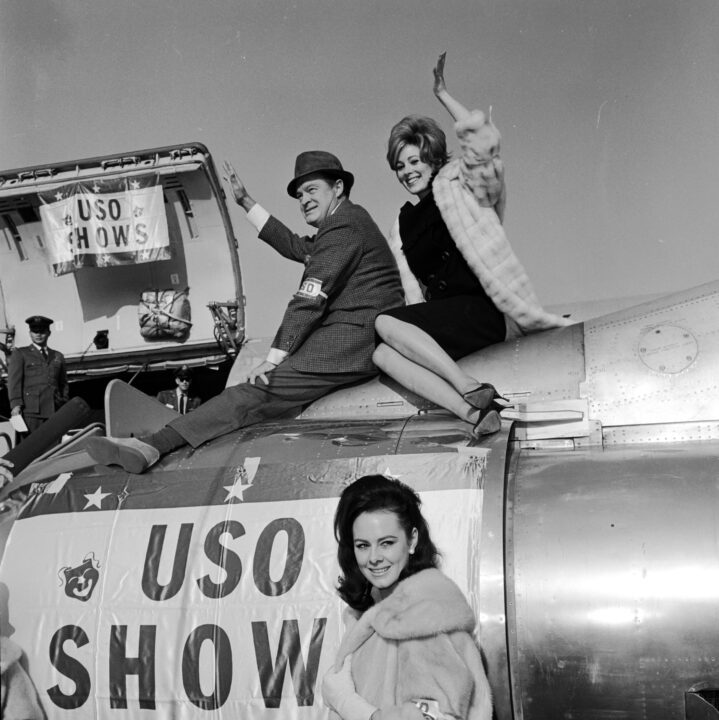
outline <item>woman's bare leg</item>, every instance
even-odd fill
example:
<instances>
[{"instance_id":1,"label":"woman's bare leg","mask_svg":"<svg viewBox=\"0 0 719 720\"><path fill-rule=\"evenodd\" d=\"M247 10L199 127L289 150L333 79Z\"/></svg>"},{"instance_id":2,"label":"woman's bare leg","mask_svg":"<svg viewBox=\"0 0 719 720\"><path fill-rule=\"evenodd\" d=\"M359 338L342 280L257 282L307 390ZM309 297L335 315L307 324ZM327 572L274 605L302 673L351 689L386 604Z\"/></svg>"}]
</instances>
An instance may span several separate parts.
<instances>
[{"instance_id":1,"label":"woman's bare leg","mask_svg":"<svg viewBox=\"0 0 719 720\"><path fill-rule=\"evenodd\" d=\"M478 386L478 381L463 371L431 336L416 326L387 315L379 315L375 322L375 329L384 342L414 364L425 368L435 375L447 381L461 396ZM400 383L407 386L403 379L392 376Z\"/></svg>"},{"instance_id":2,"label":"woman's bare leg","mask_svg":"<svg viewBox=\"0 0 719 720\"><path fill-rule=\"evenodd\" d=\"M376 349L373 356L373 360L377 367L409 390L448 410L461 419L473 424L477 422L480 411L463 400L461 396L454 387L437 374L416 363L386 343L382 343ZM471 381L476 387L476 381Z\"/></svg>"}]
</instances>

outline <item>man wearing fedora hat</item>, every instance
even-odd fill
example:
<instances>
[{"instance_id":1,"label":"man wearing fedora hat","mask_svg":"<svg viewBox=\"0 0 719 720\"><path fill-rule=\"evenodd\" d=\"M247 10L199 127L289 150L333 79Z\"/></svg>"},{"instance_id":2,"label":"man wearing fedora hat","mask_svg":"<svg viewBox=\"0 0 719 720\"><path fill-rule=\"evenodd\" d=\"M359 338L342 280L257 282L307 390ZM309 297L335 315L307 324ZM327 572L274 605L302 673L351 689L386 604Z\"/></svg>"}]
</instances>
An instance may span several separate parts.
<instances>
[{"instance_id":1,"label":"man wearing fedora hat","mask_svg":"<svg viewBox=\"0 0 719 720\"><path fill-rule=\"evenodd\" d=\"M190 395L190 389L192 381L192 373L189 367L185 365L178 369L174 375L176 387L173 389L160 391L157 396L157 400L167 406L183 415L197 408L201 403L201 398Z\"/></svg>"},{"instance_id":2,"label":"man wearing fedora hat","mask_svg":"<svg viewBox=\"0 0 719 720\"><path fill-rule=\"evenodd\" d=\"M246 426L300 410L305 405L338 388L366 380L378 373L372 362L375 316L384 310L404 304L398 270L386 240L366 210L348 199L354 178L330 152L315 150L301 153L296 159L294 176L286 188L289 195L298 200L304 220L318 231L312 236L297 236L252 199L230 163L224 163L225 178L232 190L236 202L246 211L260 238L285 257L305 264L301 284L289 303L266 360L251 371L245 382L229 387L191 413L176 419L154 434L141 439L91 438L87 450L101 464L119 464L132 473L142 472L165 454L187 443L195 447L208 440Z\"/></svg>"},{"instance_id":3,"label":"man wearing fedora hat","mask_svg":"<svg viewBox=\"0 0 719 720\"><path fill-rule=\"evenodd\" d=\"M8 371L8 392L12 415L22 415L29 432L33 432L63 404L68 400L69 394L64 356L59 352L48 347L48 339L51 333L50 326L54 320L41 315L35 315L26 319L29 329L31 345L15 348L9 358Z\"/></svg>"}]
</instances>

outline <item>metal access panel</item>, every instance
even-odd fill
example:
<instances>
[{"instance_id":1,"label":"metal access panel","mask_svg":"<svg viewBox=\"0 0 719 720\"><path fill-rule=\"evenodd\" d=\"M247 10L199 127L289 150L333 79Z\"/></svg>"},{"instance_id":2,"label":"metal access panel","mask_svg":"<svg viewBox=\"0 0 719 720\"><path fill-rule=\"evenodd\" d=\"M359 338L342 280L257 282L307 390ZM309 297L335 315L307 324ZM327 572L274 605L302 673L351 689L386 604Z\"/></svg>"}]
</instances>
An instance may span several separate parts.
<instances>
[{"instance_id":1,"label":"metal access panel","mask_svg":"<svg viewBox=\"0 0 719 720\"><path fill-rule=\"evenodd\" d=\"M600 418L604 427L686 422L713 421L719 416L719 383L716 376L716 358L719 351L719 335L716 328L716 319L719 308L719 286L714 282L665 297L585 323L586 382L583 388L583 396L588 397L591 417Z\"/></svg>"}]
</instances>

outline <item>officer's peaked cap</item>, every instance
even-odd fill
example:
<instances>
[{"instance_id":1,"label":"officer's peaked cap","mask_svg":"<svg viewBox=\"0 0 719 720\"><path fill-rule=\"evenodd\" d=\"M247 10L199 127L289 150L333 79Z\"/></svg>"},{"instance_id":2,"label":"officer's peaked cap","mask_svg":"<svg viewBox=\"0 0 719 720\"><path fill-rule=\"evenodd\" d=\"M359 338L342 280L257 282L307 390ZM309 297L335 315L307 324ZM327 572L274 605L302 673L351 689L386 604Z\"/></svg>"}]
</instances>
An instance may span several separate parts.
<instances>
[{"instance_id":1,"label":"officer's peaked cap","mask_svg":"<svg viewBox=\"0 0 719 720\"><path fill-rule=\"evenodd\" d=\"M34 315L27 318L25 322L28 324L31 331L41 331L48 330L51 324L53 324L53 320L47 317L40 315Z\"/></svg>"}]
</instances>

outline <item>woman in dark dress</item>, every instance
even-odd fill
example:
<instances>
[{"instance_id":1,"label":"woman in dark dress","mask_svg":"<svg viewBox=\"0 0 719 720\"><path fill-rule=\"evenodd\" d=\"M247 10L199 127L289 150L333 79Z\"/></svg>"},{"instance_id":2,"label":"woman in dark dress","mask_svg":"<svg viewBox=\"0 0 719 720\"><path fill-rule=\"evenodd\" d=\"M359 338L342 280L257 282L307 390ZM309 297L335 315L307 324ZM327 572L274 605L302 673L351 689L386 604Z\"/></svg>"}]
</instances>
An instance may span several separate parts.
<instances>
[{"instance_id":1,"label":"woman in dark dress","mask_svg":"<svg viewBox=\"0 0 719 720\"><path fill-rule=\"evenodd\" d=\"M503 165L499 156L500 135L490 118L480 111L469 111L447 93L443 75L445 54L441 55L434 71L434 93L454 119L462 156L450 162L444 132L431 117L407 116L394 126L389 137L387 159L402 186L420 201L403 205L389 241L398 263L408 305L378 315L375 326L381 341L374 354L375 365L402 385L473 424L475 436L495 432L500 426L501 402L492 385L481 383L461 369L455 361L487 346L523 333L560 325L564 321L543 311L523 270L509 246L501 226L506 196Z\"/></svg>"}]
</instances>

